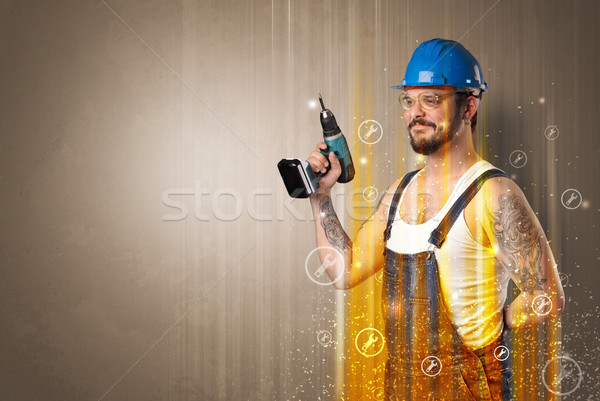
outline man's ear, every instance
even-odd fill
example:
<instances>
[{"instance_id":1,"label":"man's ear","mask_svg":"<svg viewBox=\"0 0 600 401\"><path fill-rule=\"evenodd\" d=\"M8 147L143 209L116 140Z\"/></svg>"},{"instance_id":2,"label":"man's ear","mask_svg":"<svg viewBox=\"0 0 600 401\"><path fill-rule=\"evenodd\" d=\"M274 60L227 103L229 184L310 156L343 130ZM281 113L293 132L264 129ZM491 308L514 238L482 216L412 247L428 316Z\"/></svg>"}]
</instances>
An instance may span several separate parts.
<instances>
[{"instance_id":1,"label":"man's ear","mask_svg":"<svg viewBox=\"0 0 600 401\"><path fill-rule=\"evenodd\" d=\"M464 120L471 120L477 111L477 99L473 96L469 96L467 99L466 106L465 104Z\"/></svg>"}]
</instances>

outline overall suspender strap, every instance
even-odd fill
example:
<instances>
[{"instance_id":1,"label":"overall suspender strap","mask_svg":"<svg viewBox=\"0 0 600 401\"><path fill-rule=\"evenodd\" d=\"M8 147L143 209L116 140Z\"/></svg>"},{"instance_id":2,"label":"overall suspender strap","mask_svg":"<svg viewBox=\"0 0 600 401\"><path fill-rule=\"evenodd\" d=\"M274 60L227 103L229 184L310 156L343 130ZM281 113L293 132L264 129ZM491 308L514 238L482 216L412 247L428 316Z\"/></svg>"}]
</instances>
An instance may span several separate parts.
<instances>
[{"instance_id":1,"label":"overall suspender strap","mask_svg":"<svg viewBox=\"0 0 600 401\"><path fill-rule=\"evenodd\" d=\"M386 228L384 232L384 242L387 242L391 235L391 230L400 198L404 189L408 184L413 176L421 170L419 169L408 173L404 176L396 190L393 197L388 214L388 219Z\"/></svg>"},{"instance_id":2,"label":"overall suspender strap","mask_svg":"<svg viewBox=\"0 0 600 401\"><path fill-rule=\"evenodd\" d=\"M432 232L428 241L439 249L445 240L447 235L454 223L460 215L460 212L466 207L486 181L488 179L495 177L508 177L506 173L498 169L491 169L482 173L462 194L453 205L437 227Z\"/></svg>"}]
</instances>

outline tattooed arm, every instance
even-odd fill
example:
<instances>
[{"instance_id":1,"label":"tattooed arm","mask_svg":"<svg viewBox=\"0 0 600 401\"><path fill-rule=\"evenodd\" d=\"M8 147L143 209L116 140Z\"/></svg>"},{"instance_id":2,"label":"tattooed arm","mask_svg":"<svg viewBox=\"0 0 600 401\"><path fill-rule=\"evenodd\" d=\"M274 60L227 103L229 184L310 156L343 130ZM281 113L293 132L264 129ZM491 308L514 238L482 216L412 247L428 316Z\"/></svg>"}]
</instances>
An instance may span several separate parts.
<instances>
[{"instance_id":1,"label":"tattooed arm","mask_svg":"<svg viewBox=\"0 0 600 401\"><path fill-rule=\"evenodd\" d=\"M531 324L537 324L561 314L564 307L564 292L559 278L556 264L548 241L541 226L522 191L512 180L505 178L495 178L487 181L482 188L485 204L484 229L491 242L497 259L521 291L520 295L504 310L504 320L509 329L517 328Z\"/></svg>"},{"instance_id":2,"label":"tattooed arm","mask_svg":"<svg viewBox=\"0 0 600 401\"><path fill-rule=\"evenodd\" d=\"M386 226L388 209L394 192L400 181L396 181L382 196L372 215L362 224L352 242L344 230L333 207L330 191L323 191L319 190L310 197L315 223L317 246L334 248L343 255L344 261L336 264L325 270L332 281L341 276L341 278L333 283L335 289L349 289L361 283L382 268L384 263L383 253L384 249L383 232ZM339 260L339 253L326 249L319 249L320 262L325 262L328 254Z\"/></svg>"}]
</instances>

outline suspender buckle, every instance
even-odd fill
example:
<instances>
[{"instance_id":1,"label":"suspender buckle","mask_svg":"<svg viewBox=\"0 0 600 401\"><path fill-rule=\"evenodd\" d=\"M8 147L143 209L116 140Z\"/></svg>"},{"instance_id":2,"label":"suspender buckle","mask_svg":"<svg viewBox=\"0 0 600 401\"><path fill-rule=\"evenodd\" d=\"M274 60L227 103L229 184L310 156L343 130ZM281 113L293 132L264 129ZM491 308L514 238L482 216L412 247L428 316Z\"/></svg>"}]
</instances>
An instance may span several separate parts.
<instances>
[{"instance_id":1,"label":"suspender buckle","mask_svg":"<svg viewBox=\"0 0 600 401\"><path fill-rule=\"evenodd\" d=\"M434 253L436 246L432 243L431 242L427 250L428 254L427 255L427 259L430 259L433 254L434 256Z\"/></svg>"},{"instance_id":2,"label":"suspender buckle","mask_svg":"<svg viewBox=\"0 0 600 401\"><path fill-rule=\"evenodd\" d=\"M391 230L392 226L390 225L388 225L384 231L384 242L387 242L389 239L391 234Z\"/></svg>"}]
</instances>

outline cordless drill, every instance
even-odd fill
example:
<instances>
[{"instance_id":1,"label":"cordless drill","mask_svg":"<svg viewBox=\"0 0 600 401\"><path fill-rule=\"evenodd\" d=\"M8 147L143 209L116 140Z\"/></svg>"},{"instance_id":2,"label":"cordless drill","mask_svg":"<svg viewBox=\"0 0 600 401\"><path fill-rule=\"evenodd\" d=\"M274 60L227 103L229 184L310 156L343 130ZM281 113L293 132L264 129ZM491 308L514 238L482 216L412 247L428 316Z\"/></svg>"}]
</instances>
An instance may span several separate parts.
<instances>
[{"instance_id":1,"label":"cordless drill","mask_svg":"<svg viewBox=\"0 0 600 401\"><path fill-rule=\"evenodd\" d=\"M319 99L322 109L320 112L320 120L323 130L324 141L328 148L319 150L329 161L328 154L333 151L341 166L342 173L336 182L343 183L350 182L354 177L355 171L350 152L346 140L339 127L333 114L330 110L325 108L323 100L319 93ZM315 173L310 164L306 160L286 158L280 161L277 166L290 196L296 198L307 198L319 188L319 180L331 169L331 162L328 163L325 174L320 172Z\"/></svg>"}]
</instances>

